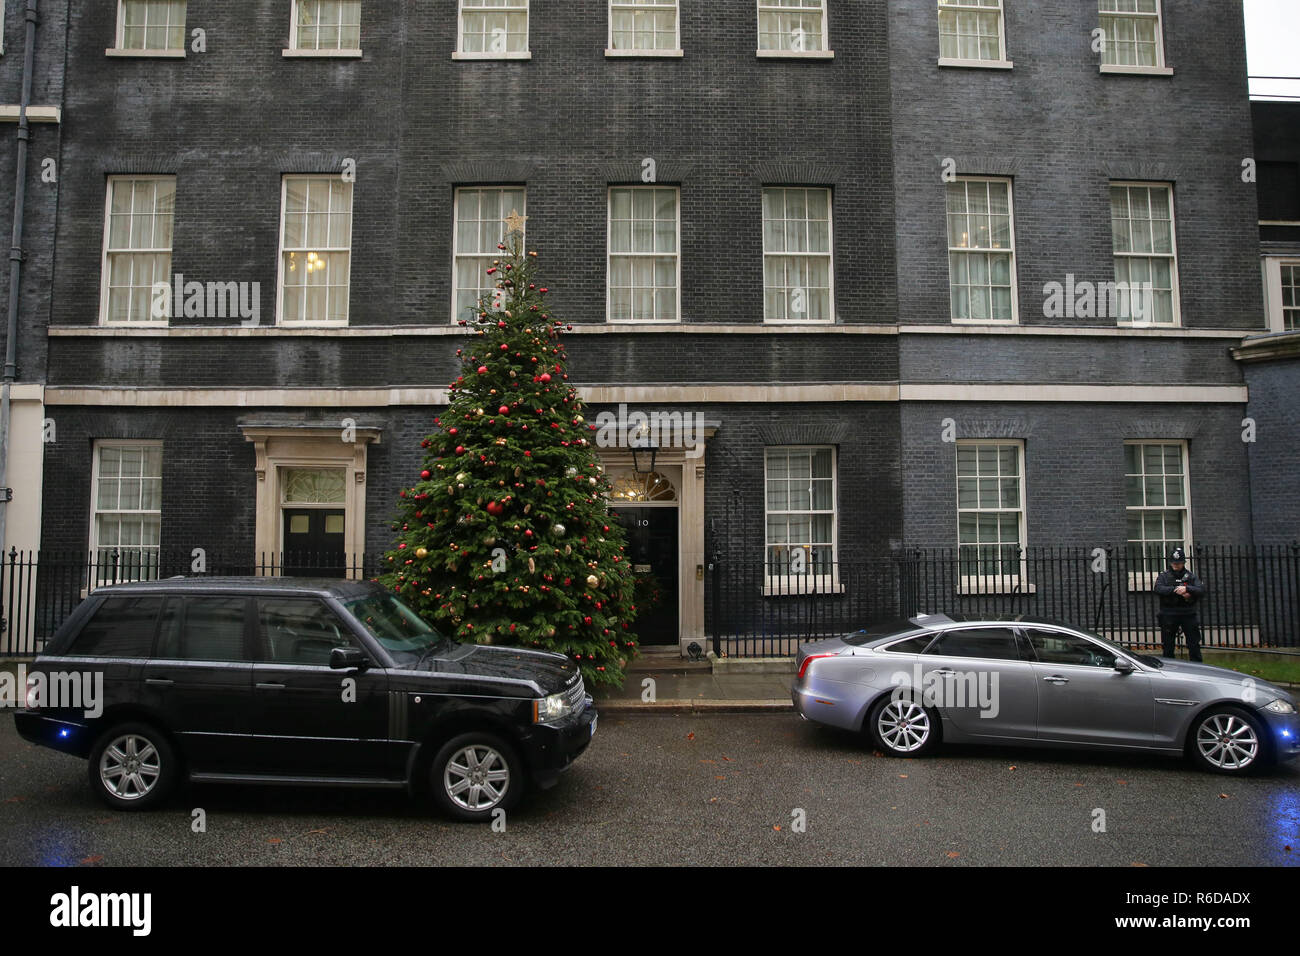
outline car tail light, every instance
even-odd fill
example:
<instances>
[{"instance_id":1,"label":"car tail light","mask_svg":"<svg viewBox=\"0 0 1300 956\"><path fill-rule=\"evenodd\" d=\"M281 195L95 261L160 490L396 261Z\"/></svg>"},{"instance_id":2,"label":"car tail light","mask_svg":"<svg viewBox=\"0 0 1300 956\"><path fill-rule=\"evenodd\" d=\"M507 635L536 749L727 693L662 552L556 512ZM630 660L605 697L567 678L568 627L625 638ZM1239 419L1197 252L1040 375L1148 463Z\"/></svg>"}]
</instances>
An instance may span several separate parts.
<instances>
[{"instance_id":1,"label":"car tail light","mask_svg":"<svg viewBox=\"0 0 1300 956\"><path fill-rule=\"evenodd\" d=\"M838 655L829 653L825 654L810 655L804 660L798 672L797 679L802 679L810 663L817 659L833 657Z\"/></svg>"}]
</instances>

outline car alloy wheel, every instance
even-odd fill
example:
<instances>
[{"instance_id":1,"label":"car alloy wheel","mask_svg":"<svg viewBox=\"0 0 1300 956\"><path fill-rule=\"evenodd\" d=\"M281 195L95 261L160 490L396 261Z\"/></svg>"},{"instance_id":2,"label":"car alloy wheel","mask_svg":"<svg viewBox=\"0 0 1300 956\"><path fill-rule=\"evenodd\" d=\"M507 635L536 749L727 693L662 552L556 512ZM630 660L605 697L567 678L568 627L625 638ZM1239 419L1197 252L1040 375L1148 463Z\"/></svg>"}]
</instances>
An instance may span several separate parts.
<instances>
[{"instance_id":1,"label":"car alloy wheel","mask_svg":"<svg viewBox=\"0 0 1300 956\"><path fill-rule=\"evenodd\" d=\"M1261 742L1256 729L1251 722L1241 715L1230 711L1219 711L1204 718L1197 727L1195 743L1199 756L1214 769L1226 772L1242 772L1256 763L1261 752Z\"/></svg>"},{"instance_id":2,"label":"car alloy wheel","mask_svg":"<svg viewBox=\"0 0 1300 956\"><path fill-rule=\"evenodd\" d=\"M480 743L463 747L454 753L447 762L443 774L443 787L450 800L457 806L472 813L479 814L492 809L503 801L511 785L509 766L504 756L491 746Z\"/></svg>"},{"instance_id":3,"label":"car alloy wheel","mask_svg":"<svg viewBox=\"0 0 1300 956\"><path fill-rule=\"evenodd\" d=\"M896 753L914 753L922 749L931 738L932 725L929 713L916 701L903 699L889 701L878 713L875 722L877 734L886 747Z\"/></svg>"},{"instance_id":4,"label":"car alloy wheel","mask_svg":"<svg viewBox=\"0 0 1300 956\"><path fill-rule=\"evenodd\" d=\"M148 738L130 732L110 742L101 755L99 762L100 777L104 788L120 800L135 801L147 796L157 784L162 774L161 757L158 750Z\"/></svg>"},{"instance_id":5,"label":"car alloy wheel","mask_svg":"<svg viewBox=\"0 0 1300 956\"><path fill-rule=\"evenodd\" d=\"M165 798L180 777L180 766L167 736L155 727L144 723L132 722L111 727L97 741L89 753L88 767L90 783L100 799L116 810L141 810L152 807Z\"/></svg>"}]
</instances>

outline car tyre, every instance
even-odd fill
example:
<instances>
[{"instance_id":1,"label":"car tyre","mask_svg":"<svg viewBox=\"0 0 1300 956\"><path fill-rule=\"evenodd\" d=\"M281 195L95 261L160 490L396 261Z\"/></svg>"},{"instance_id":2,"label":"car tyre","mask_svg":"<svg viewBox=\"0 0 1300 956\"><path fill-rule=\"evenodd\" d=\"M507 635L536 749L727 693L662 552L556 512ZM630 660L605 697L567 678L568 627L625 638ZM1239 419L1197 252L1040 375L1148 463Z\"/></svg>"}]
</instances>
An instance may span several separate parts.
<instances>
[{"instance_id":1,"label":"car tyre","mask_svg":"<svg viewBox=\"0 0 1300 956\"><path fill-rule=\"evenodd\" d=\"M1229 706L1218 706L1205 711L1194 720L1189 734L1188 749L1194 763L1203 769L1222 774L1241 775L1251 773L1271 762L1271 756L1263 723L1245 710Z\"/></svg>"},{"instance_id":2,"label":"car tyre","mask_svg":"<svg viewBox=\"0 0 1300 956\"><path fill-rule=\"evenodd\" d=\"M179 761L167 736L155 726L139 722L129 722L111 727L99 737L89 753L88 774L91 787L102 802L115 809L136 811L151 809L163 801L176 784L180 774Z\"/></svg>"},{"instance_id":3,"label":"car tyre","mask_svg":"<svg viewBox=\"0 0 1300 956\"><path fill-rule=\"evenodd\" d=\"M525 776L522 762L513 746L497 735L484 732L472 732L456 736L442 745L430 765L429 782L435 804L445 813L457 819L474 822L491 821L496 810L509 810L518 804L525 787Z\"/></svg>"},{"instance_id":4,"label":"car tyre","mask_svg":"<svg viewBox=\"0 0 1300 956\"><path fill-rule=\"evenodd\" d=\"M884 696L871 708L867 722L868 733L875 746L888 755L900 757L919 757L931 752L939 745L940 719L937 711L910 697L890 694Z\"/></svg>"}]
</instances>

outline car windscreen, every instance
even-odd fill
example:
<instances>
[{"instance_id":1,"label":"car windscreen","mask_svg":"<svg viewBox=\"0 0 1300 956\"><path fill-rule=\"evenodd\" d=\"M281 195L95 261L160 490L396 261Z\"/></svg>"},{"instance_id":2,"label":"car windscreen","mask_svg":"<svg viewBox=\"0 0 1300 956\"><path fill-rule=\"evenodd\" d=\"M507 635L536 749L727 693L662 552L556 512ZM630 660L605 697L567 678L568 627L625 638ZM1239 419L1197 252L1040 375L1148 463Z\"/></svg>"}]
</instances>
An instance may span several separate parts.
<instances>
[{"instance_id":1,"label":"car windscreen","mask_svg":"<svg viewBox=\"0 0 1300 956\"><path fill-rule=\"evenodd\" d=\"M908 619L900 618L869 626L869 627L846 635L841 639L847 644L859 646L884 638L896 635L901 636L918 630L918 626Z\"/></svg>"},{"instance_id":2,"label":"car windscreen","mask_svg":"<svg viewBox=\"0 0 1300 956\"><path fill-rule=\"evenodd\" d=\"M440 645L455 646L452 642L437 631L396 596L385 594L377 594L346 602L345 607L363 626L372 637L391 653L420 655Z\"/></svg>"}]
</instances>

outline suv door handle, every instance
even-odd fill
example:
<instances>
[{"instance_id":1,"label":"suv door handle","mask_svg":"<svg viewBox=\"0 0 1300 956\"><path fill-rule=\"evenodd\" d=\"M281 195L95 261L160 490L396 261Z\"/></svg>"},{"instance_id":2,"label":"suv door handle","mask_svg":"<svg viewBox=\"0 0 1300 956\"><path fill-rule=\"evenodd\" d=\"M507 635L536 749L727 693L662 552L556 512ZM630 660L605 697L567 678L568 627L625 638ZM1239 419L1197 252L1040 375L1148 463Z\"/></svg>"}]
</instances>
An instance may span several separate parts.
<instances>
[{"instance_id":1,"label":"suv door handle","mask_svg":"<svg viewBox=\"0 0 1300 956\"><path fill-rule=\"evenodd\" d=\"M147 685L160 686L170 686L174 684L173 680L165 678L146 678L145 682Z\"/></svg>"},{"instance_id":2,"label":"suv door handle","mask_svg":"<svg viewBox=\"0 0 1300 956\"><path fill-rule=\"evenodd\" d=\"M1044 681L1056 684L1064 684L1069 682L1069 679L1058 675L1054 675L1052 676L1048 676L1043 678Z\"/></svg>"},{"instance_id":3,"label":"suv door handle","mask_svg":"<svg viewBox=\"0 0 1300 956\"><path fill-rule=\"evenodd\" d=\"M945 668L932 671L930 673L940 676L953 676L956 672L950 669Z\"/></svg>"},{"instance_id":4,"label":"suv door handle","mask_svg":"<svg viewBox=\"0 0 1300 956\"><path fill-rule=\"evenodd\" d=\"M268 683L258 682L255 687L260 690L285 690L286 685L282 683Z\"/></svg>"}]
</instances>

